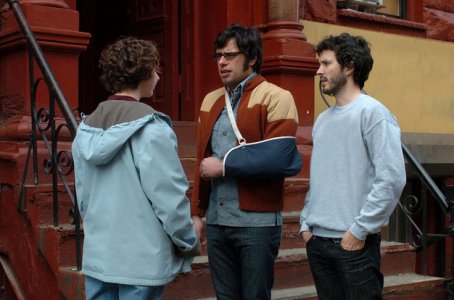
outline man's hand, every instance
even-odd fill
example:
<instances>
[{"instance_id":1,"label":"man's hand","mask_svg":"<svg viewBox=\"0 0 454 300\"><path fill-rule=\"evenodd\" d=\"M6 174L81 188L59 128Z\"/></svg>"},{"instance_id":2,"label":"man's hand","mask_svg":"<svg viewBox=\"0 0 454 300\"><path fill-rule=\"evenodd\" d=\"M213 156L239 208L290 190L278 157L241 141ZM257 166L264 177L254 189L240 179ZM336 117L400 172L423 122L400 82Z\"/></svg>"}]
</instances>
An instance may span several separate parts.
<instances>
[{"instance_id":1,"label":"man's hand","mask_svg":"<svg viewBox=\"0 0 454 300\"><path fill-rule=\"evenodd\" d=\"M200 241L200 242L203 246L204 242L205 244L204 229L203 223L202 218L196 215L192 215L192 218L194 226L197 236Z\"/></svg>"},{"instance_id":2,"label":"man's hand","mask_svg":"<svg viewBox=\"0 0 454 300\"><path fill-rule=\"evenodd\" d=\"M306 243L311 239L313 234L311 233L313 232L308 231L304 231L300 233L300 234L303 239L304 243Z\"/></svg>"},{"instance_id":3,"label":"man's hand","mask_svg":"<svg viewBox=\"0 0 454 300\"><path fill-rule=\"evenodd\" d=\"M342 238L341 245L341 246L344 250L351 251L360 250L364 248L365 242L364 240L360 240L358 239L354 236L352 234L350 231L346 231Z\"/></svg>"},{"instance_id":4,"label":"man's hand","mask_svg":"<svg viewBox=\"0 0 454 300\"><path fill-rule=\"evenodd\" d=\"M215 157L207 157L209 158L205 158L201 161L200 168L200 174L203 179L208 180L214 178L221 177L223 174L223 165L222 161Z\"/></svg>"}]
</instances>

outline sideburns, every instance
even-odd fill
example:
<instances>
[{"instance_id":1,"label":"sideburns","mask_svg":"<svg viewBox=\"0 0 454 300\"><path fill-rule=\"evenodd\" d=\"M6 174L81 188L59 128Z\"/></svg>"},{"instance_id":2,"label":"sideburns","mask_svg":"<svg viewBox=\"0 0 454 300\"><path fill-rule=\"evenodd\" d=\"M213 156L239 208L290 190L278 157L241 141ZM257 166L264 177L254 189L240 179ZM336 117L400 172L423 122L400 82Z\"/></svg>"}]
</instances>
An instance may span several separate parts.
<instances>
[{"instance_id":1,"label":"sideburns","mask_svg":"<svg viewBox=\"0 0 454 300\"><path fill-rule=\"evenodd\" d=\"M249 63L251 61L247 60L246 60L243 66L243 71L247 71L248 70L250 66Z\"/></svg>"}]
</instances>

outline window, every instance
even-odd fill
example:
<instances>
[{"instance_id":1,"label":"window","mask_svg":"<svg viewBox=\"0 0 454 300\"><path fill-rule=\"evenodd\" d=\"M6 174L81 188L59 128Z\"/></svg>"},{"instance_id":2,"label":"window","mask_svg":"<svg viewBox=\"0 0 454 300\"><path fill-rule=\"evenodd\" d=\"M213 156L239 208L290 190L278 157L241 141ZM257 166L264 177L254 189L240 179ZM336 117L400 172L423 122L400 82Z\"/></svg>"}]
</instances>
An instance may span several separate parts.
<instances>
[{"instance_id":1,"label":"window","mask_svg":"<svg viewBox=\"0 0 454 300\"><path fill-rule=\"evenodd\" d=\"M405 9L405 1L401 0L383 0L383 5L384 7L377 10L377 13L383 14L387 15L401 18L405 18L405 13L404 15Z\"/></svg>"},{"instance_id":2,"label":"window","mask_svg":"<svg viewBox=\"0 0 454 300\"><path fill-rule=\"evenodd\" d=\"M367 13L380 14L400 18L404 18L405 4L405 0L337 0L337 8L354 10Z\"/></svg>"}]
</instances>

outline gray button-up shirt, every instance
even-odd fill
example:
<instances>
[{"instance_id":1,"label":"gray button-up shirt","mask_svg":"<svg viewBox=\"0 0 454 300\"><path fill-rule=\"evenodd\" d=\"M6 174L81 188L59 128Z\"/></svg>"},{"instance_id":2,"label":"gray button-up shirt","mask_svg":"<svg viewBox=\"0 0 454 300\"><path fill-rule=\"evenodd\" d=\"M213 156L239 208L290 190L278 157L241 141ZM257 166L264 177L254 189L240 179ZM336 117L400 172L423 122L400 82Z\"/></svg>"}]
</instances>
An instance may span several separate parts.
<instances>
[{"instance_id":1,"label":"gray button-up shirt","mask_svg":"<svg viewBox=\"0 0 454 300\"><path fill-rule=\"evenodd\" d=\"M237 183L236 178L222 177L212 179L211 184L212 188L206 218L207 224L240 227L257 227L282 225L282 217L281 212L255 212L240 210L239 205ZM216 157L223 160L225 154L232 148L236 146L236 137L231 124L225 107L216 122L213 131L211 140L212 156ZM243 90L248 81L257 75L253 73L236 87L235 91L229 91L235 117L236 117Z\"/></svg>"}]
</instances>

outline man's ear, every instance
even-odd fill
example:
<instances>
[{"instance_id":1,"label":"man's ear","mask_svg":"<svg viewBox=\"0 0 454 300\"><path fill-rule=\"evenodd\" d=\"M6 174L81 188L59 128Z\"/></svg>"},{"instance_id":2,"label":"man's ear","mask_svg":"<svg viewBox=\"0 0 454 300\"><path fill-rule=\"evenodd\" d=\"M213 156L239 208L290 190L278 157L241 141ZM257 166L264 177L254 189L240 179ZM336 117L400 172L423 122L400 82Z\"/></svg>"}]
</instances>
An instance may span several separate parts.
<instances>
[{"instance_id":1,"label":"man's ear","mask_svg":"<svg viewBox=\"0 0 454 300\"><path fill-rule=\"evenodd\" d=\"M257 60L257 58L255 58L249 61L249 66L252 67L256 64Z\"/></svg>"},{"instance_id":2,"label":"man's ear","mask_svg":"<svg viewBox=\"0 0 454 300\"><path fill-rule=\"evenodd\" d=\"M345 73L348 77L348 75L352 75L354 71L354 64L352 61L350 64L344 67L345 71Z\"/></svg>"}]
</instances>

